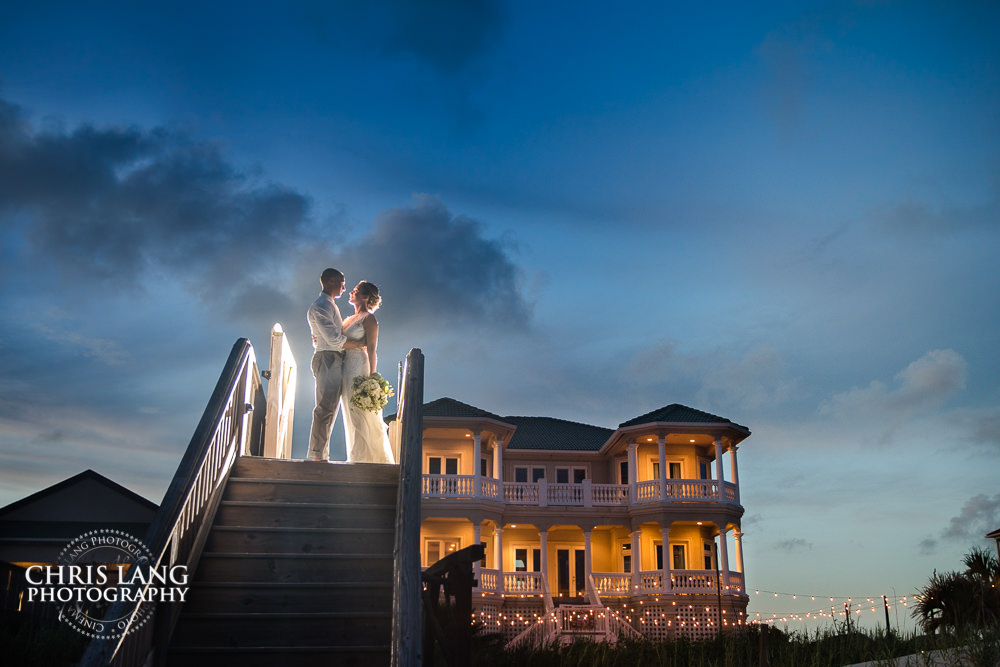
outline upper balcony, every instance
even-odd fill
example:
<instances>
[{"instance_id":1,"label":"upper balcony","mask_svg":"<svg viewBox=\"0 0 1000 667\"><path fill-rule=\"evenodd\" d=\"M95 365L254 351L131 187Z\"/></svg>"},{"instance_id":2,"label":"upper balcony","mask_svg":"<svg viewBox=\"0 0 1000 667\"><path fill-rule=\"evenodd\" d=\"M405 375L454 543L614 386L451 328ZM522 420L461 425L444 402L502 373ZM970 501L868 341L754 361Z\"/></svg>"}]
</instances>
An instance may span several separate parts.
<instances>
[{"instance_id":1,"label":"upper balcony","mask_svg":"<svg viewBox=\"0 0 1000 667\"><path fill-rule=\"evenodd\" d=\"M596 507L601 506L631 506L655 503L682 503L686 502L740 504L738 485L727 481L681 479L647 480L630 484L598 484L586 479L579 483L549 483L544 479L534 482L502 482L498 479L471 475L423 474L423 498L483 500L502 503L507 505Z\"/></svg>"}]
</instances>

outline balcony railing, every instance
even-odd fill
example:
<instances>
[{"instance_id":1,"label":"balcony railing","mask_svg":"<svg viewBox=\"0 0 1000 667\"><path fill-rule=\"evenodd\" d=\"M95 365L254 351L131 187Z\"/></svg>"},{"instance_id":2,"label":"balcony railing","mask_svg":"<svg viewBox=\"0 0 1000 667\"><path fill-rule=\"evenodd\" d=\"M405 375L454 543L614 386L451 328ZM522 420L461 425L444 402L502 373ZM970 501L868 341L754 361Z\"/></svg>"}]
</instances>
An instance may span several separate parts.
<instances>
[{"instance_id":1,"label":"balcony railing","mask_svg":"<svg viewBox=\"0 0 1000 667\"><path fill-rule=\"evenodd\" d=\"M662 502L720 502L739 505L738 487L734 484L724 481L720 484L717 480L688 480L668 479L664 484L665 494L661 494L661 480L646 480L635 483L636 503L630 503L630 486L626 484L596 484L587 479L580 483L548 483L544 479L537 482L502 482L492 477L478 477L480 486L478 495L475 486L477 477L472 475L423 474L423 498L482 498L514 505L549 506L618 506Z\"/></svg>"},{"instance_id":2,"label":"balcony railing","mask_svg":"<svg viewBox=\"0 0 1000 667\"><path fill-rule=\"evenodd\" d=\"M670 572L671 586L669 590L662 587L663 579L661 570L637 572L637 582L633 589L632 573L592 572L596 590L601 597L673 593L712 593L733 594L745 592L742 572L728 571L729 588L725 584L726 576L714 570L674 570ZM496 569L480 568L478 591L490 593L520 594L530 596L541 596L543 592L542 574L538 572L505 572L501 575ZM498 583L501 579L505 585L502 589L498 588Z\"/></svg>"}]
</instances>

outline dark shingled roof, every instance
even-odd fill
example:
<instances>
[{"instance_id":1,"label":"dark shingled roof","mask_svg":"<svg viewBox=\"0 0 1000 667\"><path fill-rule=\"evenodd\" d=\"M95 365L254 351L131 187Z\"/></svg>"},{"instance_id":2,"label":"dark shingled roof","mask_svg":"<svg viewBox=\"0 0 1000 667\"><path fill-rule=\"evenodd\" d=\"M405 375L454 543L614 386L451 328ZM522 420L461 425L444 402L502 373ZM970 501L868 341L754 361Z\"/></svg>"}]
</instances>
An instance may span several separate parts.
<instances>
[{"instance_id":1,"label":"dark shingled roof","mask_svg":"<svg viewBox=\"0 0 1000 667\"><path fill-rule=\"evenodd\" d=\"M671 404L627 421L620 424L618 428L623 428L641 424L661 422L690 423L713 423L732 424L741 428L745 428L725 418L679 404Z\"/></svg>"},{"instance_id":2,"label":"dark shingled roof","mask_svg":"<svg viewBox=\"0 0 1000 667\"><path fill-rule=\"evenodd\" d=\"M507 449L530 450L558 450L599 451L611 435L614 430L548 417L521 417L509 416L502 420L517 427Z\"/></svg>"},{"instance_id":3,"label":"dark shingled roof","mask_svg":"<svg viewBox=\"0 0 1000 667\"><path fill-rule=\"evenodd\" d=\"M443 397L429 403L425 403L423 407L423 417L448 417L471 418L480 418L493 419L499 421L505 421L503 418L497 415L447 397Z\"/></svg>"}]
</instances>

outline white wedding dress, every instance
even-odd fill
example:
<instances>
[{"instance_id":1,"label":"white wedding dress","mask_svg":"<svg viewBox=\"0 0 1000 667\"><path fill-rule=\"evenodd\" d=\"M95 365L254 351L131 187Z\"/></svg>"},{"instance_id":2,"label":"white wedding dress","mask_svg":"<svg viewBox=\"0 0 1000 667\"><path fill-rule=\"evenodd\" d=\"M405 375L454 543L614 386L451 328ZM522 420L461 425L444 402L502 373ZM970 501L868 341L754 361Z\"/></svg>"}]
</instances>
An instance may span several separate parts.
<instances>
[{"instance_id":1,"label":"white wedding dress","mask_svg":"<svg viewBox=\"0 0 1000 667\"><path fill-rule=\"evenodd\" d=\"M383 463L394 463L392 449L388 436L386 424L382 420L381 411L375 412L363 410L352 404L351 399L354 393L353 382L356 376L369 376L369 359L366 349L346 349L343 364L342 394L347 453L347 461L352 462ZM370 315L366 314L351 323L342 333L350 340L362 340L366 337L362 321Z\"/></svg>"}]
</instances>

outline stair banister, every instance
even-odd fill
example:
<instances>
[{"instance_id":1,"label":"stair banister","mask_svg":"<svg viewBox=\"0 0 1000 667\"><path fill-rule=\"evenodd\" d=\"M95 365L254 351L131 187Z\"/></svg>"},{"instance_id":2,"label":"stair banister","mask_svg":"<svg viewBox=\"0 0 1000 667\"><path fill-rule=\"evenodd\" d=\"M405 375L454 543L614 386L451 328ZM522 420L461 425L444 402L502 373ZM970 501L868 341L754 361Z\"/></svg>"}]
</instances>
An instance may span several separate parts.
<instances>
[{"instance_id":1,"label":"stair banister","mask_svg":"<svg viewBox=\"0 0 1000 667\"><path fill-rule=\"evenodd\" d=\"M297 365L281 326L276 322L272 328L270 340L270 366L265 376L268 380L266 420L263 455L268 458L291 459L292 445L292 432L297 374Z\"/></svg>"},{"instance_id":2,"label":"stair banister","mask_svg":"<svg viewBox=\"0 0 1000 667\"><path fill-rule=\"evenodd\" d=\"M213 393L143 542L152 554L151 567L187 565L189 575L193 574L209 531L230 470L237 457L262 445L265 403L263 390L252 347L247 338L236 341ZM117 602L112 610L113 618L129 617L129 625L117 639L98 637L91 640L80 663L81 667L137 667L150 663L163 664L167 645L180 605L158 604L151 618L137 628L131 627L139 607L137 603Z\"/></svg>"},{"instance_id":3,"label":"stair banister","mask_svg":"<svg viewBox=\"0 0 1000 667\"><path fill-rule=\"evenodd\" d=\"M424 358L420 349L412 348L407 355L399 395L398 421L400 425L399 468L400 479L398 488L394 554L394 583L391 667L419 667L422 663L422 618L421 601L422 589L419 542L421 523L420 507L422 488L423 380Z\"/></svg>"}]
</instances>

